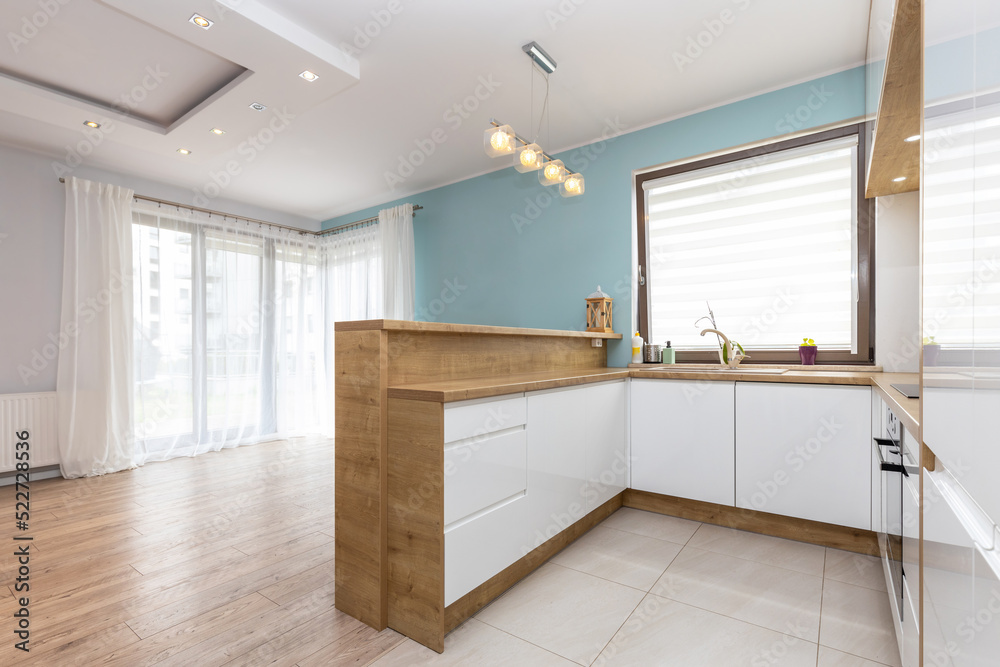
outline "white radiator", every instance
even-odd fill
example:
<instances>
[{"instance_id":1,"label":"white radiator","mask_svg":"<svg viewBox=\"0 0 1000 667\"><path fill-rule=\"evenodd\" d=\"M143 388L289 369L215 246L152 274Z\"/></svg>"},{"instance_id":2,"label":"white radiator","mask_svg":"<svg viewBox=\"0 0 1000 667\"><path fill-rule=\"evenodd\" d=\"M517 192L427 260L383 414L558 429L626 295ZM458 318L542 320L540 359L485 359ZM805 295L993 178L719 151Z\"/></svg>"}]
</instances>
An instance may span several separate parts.
<instances>
[{"instance_id":1,"label":"white radiator","mask_svg":"<svg viewBox=\"0 0 1000 667\"><path fill-rule=\"evenodd\" d=\"M30 451L30 465L32 469L59 464L59 454L57 436L56 392L42 392L44 393L0 394L0 474L15 470L15 445L18 441L16 433L26 430L29 432Z\"/></svg>"}]
</instances>

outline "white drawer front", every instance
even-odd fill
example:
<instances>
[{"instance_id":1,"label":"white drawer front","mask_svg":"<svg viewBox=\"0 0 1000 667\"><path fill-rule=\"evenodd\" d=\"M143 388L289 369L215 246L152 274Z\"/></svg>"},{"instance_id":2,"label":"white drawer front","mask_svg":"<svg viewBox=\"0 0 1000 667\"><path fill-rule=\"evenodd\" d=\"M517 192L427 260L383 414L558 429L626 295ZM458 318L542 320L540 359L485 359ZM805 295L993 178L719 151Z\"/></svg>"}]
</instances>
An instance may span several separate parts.
<instances>
[{"instance_id":1,"label":"white drawer front","mask_svg":"<svg viewBox=\"0 0 1000 667\"><path fill-rule=\"evenodd\" d=\"M446 526L508 498L525 491L527 474L526 465L526 433L522 427L492 436L470 439L446 446L444 454L444 520Z\"/></svg>"},{"instance_id":2,"label":"white drawer front","mask_svg":"<svg viewBox=\"0 0 1000 667\"><path fill-rule=\"evenodd\" d=\"M510 397L460 402L446 405L444 413L444 442L448 443L469 438L477 438L506 429L526 424L526 403L523 393Z\"/></svg>"},{"instance_id":3,"label":"white drawer front","mask_svg":"<svg viewBox=\"0 0 1000 667\"><path fill-rule=\"evenodd\" d=\"M525 532L528 504L527 496L521 496L475 519L445 531L445 606L450 604L500 572L523 556L528 547Z\"/></svg>"}]
</instances>

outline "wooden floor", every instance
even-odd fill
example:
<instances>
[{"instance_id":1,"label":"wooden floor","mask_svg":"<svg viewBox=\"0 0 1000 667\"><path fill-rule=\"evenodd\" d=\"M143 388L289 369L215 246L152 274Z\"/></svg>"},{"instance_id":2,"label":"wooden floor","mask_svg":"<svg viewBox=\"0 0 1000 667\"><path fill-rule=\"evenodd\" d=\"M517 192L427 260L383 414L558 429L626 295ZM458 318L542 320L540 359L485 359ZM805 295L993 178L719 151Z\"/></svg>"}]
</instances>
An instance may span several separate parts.
<instances>
[{"instance_id":1,"label":"wooden floor","mask_svg":"<svg viewBox=\"0 0 1000 667\"><path fill-rule=\"evenodd\" d=\"M366 665L403 640L392 630L377 632L334 609L333 441L325 439L299 439L262 444L160 463L97 478L31 482L31 519L28 531L14 530L14 487L0 487L0 547L3 584L0 590L0 659L2 665L268 665ZM30 569L30 654L14 649L14 534L33 536Z\"/></svg>"}]
</instances>

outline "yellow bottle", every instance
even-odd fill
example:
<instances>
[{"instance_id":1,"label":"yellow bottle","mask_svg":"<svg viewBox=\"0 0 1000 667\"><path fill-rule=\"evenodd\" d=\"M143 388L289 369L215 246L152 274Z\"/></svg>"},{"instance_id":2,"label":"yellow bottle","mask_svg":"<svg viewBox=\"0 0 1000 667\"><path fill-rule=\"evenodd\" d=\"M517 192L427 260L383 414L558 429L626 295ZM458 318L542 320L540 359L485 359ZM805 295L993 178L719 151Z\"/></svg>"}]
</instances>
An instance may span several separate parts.
<instances>
[{"instance_id":1,"label":"yellow bottle","mask_svg":"<svg viewBox=\"0 0 1000 667\"><path fill-rule=\"evenodd\" d=\"M632 363L640 364L643 363L643 359L642 350L644 341L638 331L636 331L632 339Z\"/></svg>"}]
</instances>

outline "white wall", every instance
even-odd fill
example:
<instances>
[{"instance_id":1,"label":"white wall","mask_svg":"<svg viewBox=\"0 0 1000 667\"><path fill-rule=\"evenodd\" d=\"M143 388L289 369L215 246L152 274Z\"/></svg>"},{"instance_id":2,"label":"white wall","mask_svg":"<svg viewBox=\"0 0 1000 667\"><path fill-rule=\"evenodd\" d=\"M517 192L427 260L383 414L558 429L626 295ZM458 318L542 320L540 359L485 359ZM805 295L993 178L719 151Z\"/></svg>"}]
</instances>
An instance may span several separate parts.
<instances>
[{"instance_id":1,"label":"white wall","mask_svg":"<svg viewBox=\"0 0 1000 667\"><path fill-rule=\"evenodd\" d=\"M876 204L876 248L875 271L876 335L876 363L881 364L886 372L917 372L920 340L919 309L919 192L878 198Z\"/></svg>"},{"instance_id":2,"label":"white wall","mask_svg":"<svg viewBox=\"0 0 1000 667\"><path fill-rule=\"evenodd\" d=\"M42 357L45 347L58 332L60 314L65 193L54 170L52 158L0 145L0 394L55 390L56 362ZM74 171L72 175L133 188L138 194L184 203L191 200L191 192L184 189L82 166ZM319 222L230 201L213 200L212 207L226 212L315 231L319 229ZM19 364L31 369L34 357L37 374L23 379L18 372Z\"/></svg>"}]
</instances>

